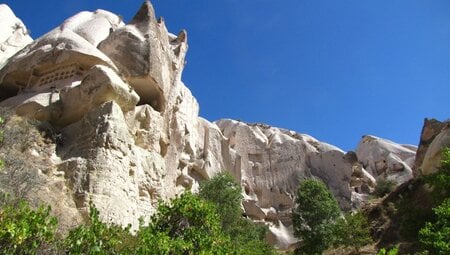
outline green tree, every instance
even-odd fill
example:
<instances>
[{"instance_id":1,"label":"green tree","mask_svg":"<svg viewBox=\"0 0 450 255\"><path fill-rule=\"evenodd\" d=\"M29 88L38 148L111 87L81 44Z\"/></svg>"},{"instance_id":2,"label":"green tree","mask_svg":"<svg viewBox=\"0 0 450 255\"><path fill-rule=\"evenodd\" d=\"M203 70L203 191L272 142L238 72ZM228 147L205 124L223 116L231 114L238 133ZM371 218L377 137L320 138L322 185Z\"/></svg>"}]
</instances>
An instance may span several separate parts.
<instances>
[{"instance_id":1,"label":"green tree","mask_svg":"<svg viewBox=\"0 0 450 255\"><path fill-rule=\"evenodd\" d=\"M436 223L427 222L423 228L419 232L419 239L421 243L426 249L431 254L450 254L450 198L447 198L441 205L433 209L437 219Z\"/></svg>"},{"instance_id":2,"label":"green tree","mask_svg":"<svg viewBox=\"0 0 450 255\"><path fill-rule=\"evenodd\" d=\"M213 203L216 207L216 212L220 217L223 231L230 236L234 251L238 254L248 255L255 254L275 254L275 251L265 240L267 229L266 225L259 225L242 216L241 202L242 200L242 191L240 186L236 183L231 175L225 172L216 175L209 180L202 182L200 186L199 196Z\"/></svg>"},{"instance_id":3,"label":"green tree","mask_svg":"<svg viewBox=\"0 0 450 255\"><path fill-rule=\"evenodd\" d=\"M333 234L334 238L333 245L336 247L340 246L349 247L354 247L356 254L359 254L359 249L372 241L369 231L370 227L367 218L360 212L358 212L353 214L351 213L346 214L344 218L339 218L336 223L334 227L334 232Z\"/></svg>"},{"instance_id":4,"label":"green tree","mask_svg":"<svg viewBox=\"0 0 450 255\"><path fill-rule=\"evenodd\" d=\"M330 246L333 233L333 225L340 214L340 210L336 200L324 183L318 180L309 179L302 182L297 190L296 205L293 210L293 219L294 235L301 240L301 246L295 251L299 254L320 254Z\"/></svg>"},{"instance_id":5,"label":"green tree","mask_svg":"<svg viewBox=\"0 0 450 255\"><path fill-rule=\"evenodd\" d=\"M259 225L248 219L241 217L234 225L234 227L229 230L228 234L230 235L233 248L236 254L249 255L266 255L277 254L274 248L268 244L265 240L267 229L266 225Z\"/></svg>"},{"instance_id":6,"label":"green tree","mask_svg":"<svg viewBox=\"0 0 450 255\"><path fill-rule=\"evenodd\" d=\"M28 203L24 201L20 201L17 203L9 203L4 205L0 210L0 254L34 254L50 245L53 242L57 225L57 221L55 217L50 216L50 208L48 207L41 206L34 210L30 207Z\"/></svg>"},{"instance_id":7,"label":"green tree","mask_svg":"<svg viewBox=\"0 0 450 255\"><path fill-rule=\"evenodd\" d=\"M242 196L241 192L241 188L234 180L232 176L228 173L221 173L216 175L209 180L205 181L200 184L199 196L202 198L215 204L217 211L220 217L223 230L227 232L237 223L238 219L242 218L241 204Z\"/></svg>"},{"instance_id":8,"label":"green tree","mask_svg":"<svg viewBox=\"0 0 450 255\"><path fill-rule=\"evenodd\" d=\"M426 183L430 185L432 190L431 194L435 203L440 205L432 209L436 219L426 222L424 227L421 228L419 232L419 240L425 249L424 254L450 254L450 148L444 148L442 152L442 157L439 171L424 178Z\"/></svg>"},{"instance_id":9,"label":"green tree","mask_svg":"<svg viewBox=\"0 0 450 255\"><path fill-rule=\"evenodd\" d=\"M138 246L137 250L138 254L225 254L229 252L230 248L229 240L223 233L221 229L220 219L216 212L214 205L196 196L189 192L185 192L180 196L174 199L169 203L160 203L156 213L152 218L148 227L141 226L138 233Z\"/></svg>"}]
</instances>

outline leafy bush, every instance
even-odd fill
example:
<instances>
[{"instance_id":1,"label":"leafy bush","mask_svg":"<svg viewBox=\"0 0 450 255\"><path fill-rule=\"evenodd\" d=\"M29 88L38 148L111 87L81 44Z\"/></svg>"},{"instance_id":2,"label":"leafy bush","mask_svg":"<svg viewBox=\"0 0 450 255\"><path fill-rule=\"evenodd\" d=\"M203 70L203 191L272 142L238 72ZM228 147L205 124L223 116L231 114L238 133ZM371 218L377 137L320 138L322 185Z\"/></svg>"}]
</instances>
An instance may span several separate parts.
<instances>
[{"instance_id":1,"label":"leafy bush","mask_svg":"<svg viewBox=\"0 0 450 255\"><path fill-rule=\"evenodd\" d=\"M377 184L374 192L377 197L382 197L392 192L397 184L395 181L386 179L378 179L377 182Z\"/></svg>"},{"instance_id":2,"label":"leafy bush","mask_svg":"<svg viewBox=\"0 0 450 255\"><path fill-rule=\"evenodd\" d=\"M50 244L54 239L55 233L57 226L57 221L55 217L50 216L50 208L48 207L41 206L34 210L24 200L17 203L10 203L3 206L0 210L0 250L1 254L36 254L37 251Z\"/></svg>"},{"instance_id":3,"label":"leafy bush","mask_svg":"<svg viewBox=\"0 0 450 255\"><path fill-rule=\"evenodd\" d=\"M425 226L419 231L419 240L426 250L425 253L436 254L450 254L450 148L445 148L442 152L442 158L439 171L424 178L425 182L431 186L432 190L431 194L435 203L439 203L441 204L433 209L435 220L426 222Z\"/></svg>"},{"instance_id":4,"label":"leafy bush","mask_svg":"<svg viewBox=\"0 0 450 255\"><path fill-rule=\"evenodd\" d=\"M360 212L352 214L350 213L345 215L345 218L338 219L335 225L333 234L334 238L333 245L336 247L340 246L349 247L354 247L356 252L359 253L359 248L371 242L372 241L369 230L370 228L367 218Z\"/></svg>"},{"instance_id":5,"label":"leafy bush","mask_svg":"<svg viewBox=\"0 0 450 255\"><path fill-rule=\"evenodd\" d=\"M225 254L230 248L229 239L222 233L221 228L220 219L216 212L215 207L210 203L189 192L185 192L179 197L173 200L169 203L160 203L156 213L152 218L150 225L146 227L141 226L138 233L139 246L137 250L139 254Z\"/></svg>"},{"instance_id":6,"label":"leafy bush","mask_svg":"<svg viewBox=\"0 0 450 255\"><path fill-rule=\"evenodd\" d=\"M376 254L379 255L397 255L399 251L398 247L394 247L394 248L387 250L384 248L380 249L380 251Z\"/></svg>"},{"instance_id":7,"label":"leafy bush","mask_svg":"<svg viewBox=\"0 0 450 255\"><path fill-rule=\"evenodd\" d=\"M241 203L242 195L241 187L237 184L229 173L220 173L213 177L212 179L202 182L200 186L199 196L211 202L215 205L217 214L220 216L223 232L230 236L234 251L238 254L274 254L275 250L265 242L265 238L267 230L266 226L257 224L248 219L242 217Z\"/></svg>"},{"instance_id":8,"label":"leafy bush","mask_svg":"<svg viewBox=\"0 0 450 255\"><path fill-rule=\"evenodd\" d=\"M450 198L447 198L442 204L435 208L433 210L436 215L437 219L436 223L427 222L423 228L419 232L419 239L427 251L428 251L432 254L450 254Z\"/></svg>"},{"instance_id":9,"label":"leafy bush","mask_svg":"<svg viewBox=\"0 0 450 255\"><path fill-rule=\"evenodd\" d=\"M442 202L445 198L450 196L450 148L445 148L442 152L442 158L440 166L439 171L433 174L424 177L426 183L428 183L433 189L432 194L435 200L438 204Z\"/></svg>"},{"instance_id":10,"label":"leafy bush","mask_svg":"<svg viewBox=\"0 0 450 255\"><path fill-rule=\"evenodd\" d=\"M300 185L297 192L296 205L293 211L293 219L294 235L302 240L302 246L297 251L298 254L319 254L329 247L332 242L333 230L333 224L341 213L336 200L323 182L316 180L305 180Z\"/></svg>"},{"instance_id":11,"label":"leafy bush","mask_svg":"<svg viewBox=\"0 0 450 255\"><path fill-rule=\"evenodd\" d=\"M251 255L266 255L277 254L273 247L268 244L265 240L267 229L266 225L259 225L255 223L248 219L241 217L230 229L228 233L231 239L233 250L236 254Z\"/></svg>"},{"instance_id":12,"label":"leafy bush","mask_svg":"<svg viewBox=\"0 0 450 255\"><path fill-rule=\"evenodd\" d=\"M223 230L227 232L231 229L238 219L242 217L241 206L241 198L242 200L241 190L240 186L236 183L231 175L227 173L220 173L215 176L211 179L203 182L200 185L199 196L204 199L211 202L216 205L217 212L220 216Z\"/></svg>"},{"instance_id":13,"label":"leafy bush","mask_svg":"<svg viewBox=\"0 0 450 255\"><path fill-rule=\"evenodd\" d=\"M99 212L91 202L90 209L90 217L87 224L81 225L70 231L68 236L63 242L64 249L70 254L88 254L92 255L97 254L121 254L129 252L132 247L128 245L134 237L131 236L130 231L130 227L125 228L115 225L109 225L100 221Z\"/></svg>"}]
</instances>

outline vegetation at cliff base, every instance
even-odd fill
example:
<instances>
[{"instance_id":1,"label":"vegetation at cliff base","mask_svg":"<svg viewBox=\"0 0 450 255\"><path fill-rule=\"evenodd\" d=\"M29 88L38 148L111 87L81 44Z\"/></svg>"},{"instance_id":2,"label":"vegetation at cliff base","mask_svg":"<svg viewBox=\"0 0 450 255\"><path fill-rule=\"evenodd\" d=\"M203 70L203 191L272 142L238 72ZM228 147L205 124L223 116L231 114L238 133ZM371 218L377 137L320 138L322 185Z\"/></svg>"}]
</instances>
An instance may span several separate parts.
<instances>
[{"instance_id":1,"label":"vegetation at cliff base","mask_svg":"<svg viewBox=\"0 0 450 255\"><path fill-rule=\"evenodd\" d=\"M419 230L419 241L423 246L425 251L431 254L450 254L450 148L443 149L441 163L439 171L425 178L427 182L432 188L432 196L439 205L433 208L435 219L427 222L426 222L424 227Z\"/></svg>"},{"instance_id":2,"label":"vegetation at cliff base","mask_svg":"<svg viewBox=\"0 0 450 255\"><path fill-rule=\"evenodd\" d=\"M293 219L294 235L301 240L301 245L297 250L297 254L320 254L330 246L332 242L333 230L333 223L336 221L340 214L340 210L336 200L323 182L311 179L301 182L297 192L296 202L296 206L293 210Z\"/></svg>"},{"instance_id":3,"label":"vegetation at cliff base","mask_svg":"<svg viewBox=\"0 0 450 255\"><path fill-rule=\"evenodd\" d=\"M336 222L333 231L333 245L336 247L342 246L345 247L351 247L355 249L355 253L359 254L360 248L369 243L373 241L370 236L370 226L366 216L360 212L354 213L349 213L344 216L346 217L339 218Z\"/></svg>"},{"instance_id":4,"label":"vegetation at cliff base","mask_svg":"<svg viewBox=\"0 0 450 255\"><path fill-rule=\"evenodd\" d=\"M209 180L201 183L200 187L199 196L212 203L215 204L216 213L220 216L223 232L230 237L233 250L240 254L254 255L259 254L275 254L275 251L265 240L267 229L266 225L259 225L250 220L242 216L241 202L242 200L242 191L240 185L235 182L232 176L228 173L221 173Z\"/></svg>"},{"instance_id":5,"label":"vegetation at cliff base","mask_svg":"<svg viewBox=\"0 0 450 255\"><path fill-rule=\"evenodd\" d=\"M27 202L23 201L18 202L13 202L3 205L0 209L0 250L1 254L35 254L37 250L44 250L54 241L55 233L57 226L57 221L55 217L50 216L50 207L40 206L36 210L31 209Z\"/></svg>"},{"instance_id":6,"label":"vegetation at cliff base","mask_svg":"<svg viewBox=\"0 0 450 255\"><path fill-rule=\"evenodd\" d=\"M81 254L99 255L108 254L153 254L164 255L187 254L240 254L255 255L276 254L275 250L265 242L266 228L258 225L249 220L242 217L240 187L229 174L220 174L210 180L203 182L200 195L186 192L168 202L160 202L156 212L146 225L142 220L138 229L132 235L131 226L123 227L113 224L106 224L100 220L100 213L91 202L90 206L89 217L87 222L71 230L66 237L56 237L57 222L55 217L51 216L49 207L40 207L33 209L28 203L21 201L17 204L10 202L3 204L0 209L0 254Z\"/></svg>"}]
</instances>

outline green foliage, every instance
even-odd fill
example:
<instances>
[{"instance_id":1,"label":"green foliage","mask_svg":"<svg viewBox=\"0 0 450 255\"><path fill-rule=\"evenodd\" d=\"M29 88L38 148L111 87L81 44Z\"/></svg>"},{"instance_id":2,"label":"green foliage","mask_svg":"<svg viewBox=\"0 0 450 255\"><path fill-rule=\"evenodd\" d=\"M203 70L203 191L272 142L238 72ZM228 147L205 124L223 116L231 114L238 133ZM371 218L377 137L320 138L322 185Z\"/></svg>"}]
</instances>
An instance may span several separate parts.
<instances>
[{"instance_id":1,"label":"green foliage","mask_svg":"<svg viewBox=\"0 0 450 255\"><path fill-rule=\"evenodd\" d=\"M50 216L50 208L48 207L41 206L34 210L24 201L20 201L17 203L10 203L3 206L0 210L0 250L1 254L36 254L38 250L52 242L54 238L57 225L57 221L55 217Z\"/></svg>"},{"instance_id":2,"label":"green foliage","mask_svg":"<svg viewBox=\"0 0 450 255\"><path fill-rule=\"evenodd\" d=\"M333 224L340 214L340 211L336 200L323 182L316 180L305 180L300 185L297 192L296 206L293 210L293 219L294 235L302 240L302 246L298 249L297 253L304 254L319 254L323 251L328 248L331 243L333 232Z\"/></svg>"},{"instance_id":3,"label":"green foliage","mask_svg":"<svg viewBox=\"0 0 450 255\"><path fill-rule=\"evenodd\" d=\"M274 248L268 244L265 240L267 229L266 225L258 225L248 219L241 218L236 221L233 226L228 233L230 235L233 248L236 254L251 255L264 255L276 254Z\"/></svg>"},{"instance_id":4,"label":"green foliage","mask_svg":"<svg viewBox=\"0 0 450 255\"><path fill-rule=\"evenodd\" d=\"M379 249L381 250L376 254L379 255L397 255L399 251L398 247L395 247L389 250L384 249L386 248Z\"/></svg>"},{"instance_id":5,"label":"green foliage","mask_svg":"<svg viewBox=\"0 0 450 255\"><path fill-rule=\"evenodd\" d=\"M424 178L426 183L430 185L432 189L431 193L435 203L439 203L441 204L433 209L435 220L426 222L424 227L419 230L419 240L425 249L425 253L436 254L450 254L450 148L445 148L442 152L442 159L439 171Z\"/></svg>"},{"instance_id":6,"label":"green foliage","mask_svg":"<svg viewBox=\"0 0 450 255\"><path fill-rule=\"evenodd\" d=\"M221 231L220 219L216 212L215 207L210 203L187 191L169 203L160 203L157 211L148 227L141 226L139 230L138 237L139 242L138 249L138 253L143 254L212 254L213 252L217 254L225 254L229 248L229 240ZM158 242L152 245L151 242L156 240Z\"/></svg>"},{"instance_id":7,"label":"green foliage","mask_svg":"<svg viewBox=\"0 0 450 255\"><path fill-rule=\"evenodd\" d=\"M87 254L91 255L112 254L125 254L131 252L127 249L131 248L126 241L130 241L134 238L130 235L129 227L125 228L115 225L108 225L100 221L99 212L91 202L90 207L90 216L88 224L81 225L69 232L69 234L62 244L69 254Z\"/></svg>"},{"instance_id":8,"label":"green foliage","mask_svg":"<svg viewBox=\"0 0 450 255\"><path fill-rule=\"evenodd\" d=\"M438 220L435 223L427 222L423 228L419 232L419 240L428 251L432 254L450 254L450 198L447 198L441 205L433 209L433 210Z\"/></svg>"},{"instance_id":9,"label":"green foliage","mask_svg":"<svg viewBox=\"0 0 450 255\"><path fill-rule=\"evenodd\" d=\"M442 158L440 166L439 171L435 173L428 176L424 177L426 183L428 183L433 189L432 194L438 204L442 202L444 197L445 198L450 196L450 148L445 148L442 152Z\"/></svg>"},{"instance_id":10,"label":"green foliage","mask_svg":"<svg viewBox=\"0 0 450 255\"><path fill-rule=\"evenodd\" d=\"M200 188L199 196L213 203L216 207L216 212L220 217L223 231L230 237L233 249L238 254L246 254L250 255L255 254L276 254L273 248L265 242L265 238L267 230L266 226L256 224L250 220L242 217L241 202L242 197L241 187L237 184L229 173L219 173L211 179L201 183Z\"/></svg>"},{"instance_id":11,"label":"green foliage","mask_svg":"<svg viewBox=\"0 0 450 255\"><path fill-rule=\"evenodd\" d=\"M357 253L361 247L371 242L372 240L369 231L370 227L367 218L360 212L352 214L350 213L345 215L345 218L338 219L335 225L334 230L334 240L333 245L337 247L339 246L350 247L354 247Z\"/></svg>"},{"instance_id":12,"label":"green foliage","mask_svg":"<svg viewBox=\"0 0 450 255\"><path fill-rule=\"evenodd\" d=\"M396 182L392 180L382 179L378 179L377 182L377 184L374 192L377 197L383 197L393 191L397 183Z\"/></svg>"},{"instance_id":13,"label":"green foliage","mask_svg":"<svg viewBox=\"0 0 450 255\"><path fill-rule=\"evenodd\" d=\"M241 198L242 200L241 190L240 186L235 182L232 176L228 173L222 173L218 174L211 179L200 184L199 196L204 199L211 202L216 205L217 212L220 216L223 230L227 233L234 226L238 219L242 217L241 206Z\"/></svg>"}]
</instances>

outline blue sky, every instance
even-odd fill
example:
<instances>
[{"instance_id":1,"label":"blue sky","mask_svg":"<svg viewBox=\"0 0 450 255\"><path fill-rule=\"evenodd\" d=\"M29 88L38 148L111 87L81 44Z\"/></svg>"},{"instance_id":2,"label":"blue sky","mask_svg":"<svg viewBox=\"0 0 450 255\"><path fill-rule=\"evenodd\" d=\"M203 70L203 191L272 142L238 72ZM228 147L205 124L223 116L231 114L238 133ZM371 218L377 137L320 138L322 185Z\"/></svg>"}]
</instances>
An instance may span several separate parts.
<instances>
[{"instance_id":1,"label":"blue sky","mask_svg":"<svg viewBox=\"0 0 450 255\"><path fill-rule=\"evenodd\" d=\"M184 28L188 31L189 50L183 79L199 102L202 116L212 121L222 118L231 118L251 122L260 122L309 134L321 140L338 146L345 150L354 149L362 135L371 134L401 143L418 144L424 117L444 120L450 118L450 0L365 0L281 0L153 0L157 16L163 16L170 31L175 33ZM35 38L61 23L65 19L83 10L105 9L121 15L128 21L140 7L143 1L117 0L38 1L24 0L5 1L24 22Z\"/></svg>"}]
</instances>

